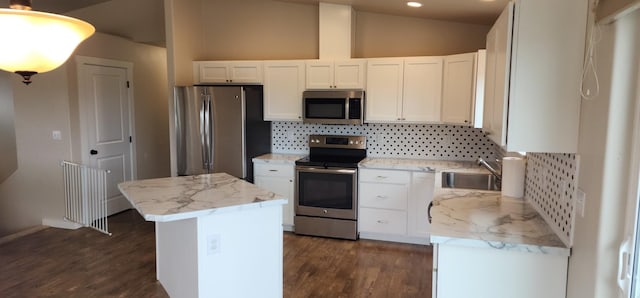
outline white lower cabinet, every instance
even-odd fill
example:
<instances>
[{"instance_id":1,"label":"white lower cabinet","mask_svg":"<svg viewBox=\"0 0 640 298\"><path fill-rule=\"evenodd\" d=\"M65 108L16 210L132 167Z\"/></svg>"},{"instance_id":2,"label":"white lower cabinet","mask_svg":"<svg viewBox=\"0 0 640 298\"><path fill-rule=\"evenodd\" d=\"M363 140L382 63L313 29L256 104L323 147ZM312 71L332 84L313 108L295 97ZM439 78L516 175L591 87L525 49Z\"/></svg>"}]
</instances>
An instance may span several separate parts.
<instances>
[{"instance_id":1,"label":"white lower cabinet","mask_svg":"<svg viewBox=\"0 0 640 298\"><path fill-rule=\"evenodd\" d=\"M562 298L566 297L567 265L569 257L560 255L517 251L488 248L468 247L442 244L434 244L433 268L433 298L454 298L467 297L490 298L509 298L513 297L524 298Z\"/></svg>"},{"instance_id":2,"label":"white lower cabinet","mask_svg":"<svg viewBox=\"0 0 640 298\"><path fill-rule=\"evenodd\" d=\"M270 191L286 197L288 199L288 203L283 206L283 229L287 231L293 231L294 221L294 165L280 164L274 164L254 163L254 181L255 185Z\"/></svg>"},{"instance_id":3,"label":"white lower cabinet","mask_svg":"<svg viewBox=\"0 0 640 298\"><path fill-rule=\"evenodd\" d=\"M433 196L435 174L431 173L391 170L359 169L359 210L358 221L360 238L421 244L429 244L429 225L427 217L427 207Z\"/></svg>"}]
</instances>

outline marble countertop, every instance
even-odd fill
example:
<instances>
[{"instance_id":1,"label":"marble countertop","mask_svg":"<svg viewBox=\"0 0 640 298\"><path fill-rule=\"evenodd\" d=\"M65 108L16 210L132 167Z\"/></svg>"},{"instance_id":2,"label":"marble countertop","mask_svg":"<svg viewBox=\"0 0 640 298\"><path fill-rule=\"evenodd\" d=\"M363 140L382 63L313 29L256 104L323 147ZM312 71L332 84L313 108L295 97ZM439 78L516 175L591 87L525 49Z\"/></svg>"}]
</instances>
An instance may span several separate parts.
<instances>
[{"instance_id":1,"label":"marble countertop","mask_svg":"<svg viewBox=\"0 0 640 298\"><path fill-rule=\"evenodd\" d=\"M266 154L256 157L251 160L254 162L264 163L277 164L290 164L294 165L295 161L306 156L306 154L285 154L269 153L271 154Z\"/></svg>"},{"instance_id":2,"label":"marble countertop","mask_svg":"<svg viewBox=\"0 0 640 298\"><path fill-rule=\"evenodd\" d=\"M242 180L225 173L216 173L204 175L173 177L122 182L117 186L123 194L145 219L149 221L171 221L191 218L225 212L236 212L248 209L265 207L275 205L282 205L287 203L287 199Z\"/></svg>"},{"instance_id":3,"label":"marble countertop","mask_svg":"<svg viewBox=\"0 0 640 298\"><path fill-rule=\"evenodd\" d=\"M431 241L433 243L526 252L530 252L570 256L570 250L554 232L536 210L525 200L503 196L498 192L485 192L465 190L454 190L450 191L442 191L435 197L432 210Z\"/></svg>"},{"instance_id":4,"label":"marble countertop","mask_svg":"<svg viewBox=\"0 0 640 298\"><path fill-rule=\"evenodd\" d=\"M359 163L359 168L368 169L383 169L404 170L413 171L432 172L434 171L439 172L449 170L458 170L481 169L476 163L468 161L457 161L435 160L418 159L384 158L368 157Z\"/></svg>"}]
</instances>

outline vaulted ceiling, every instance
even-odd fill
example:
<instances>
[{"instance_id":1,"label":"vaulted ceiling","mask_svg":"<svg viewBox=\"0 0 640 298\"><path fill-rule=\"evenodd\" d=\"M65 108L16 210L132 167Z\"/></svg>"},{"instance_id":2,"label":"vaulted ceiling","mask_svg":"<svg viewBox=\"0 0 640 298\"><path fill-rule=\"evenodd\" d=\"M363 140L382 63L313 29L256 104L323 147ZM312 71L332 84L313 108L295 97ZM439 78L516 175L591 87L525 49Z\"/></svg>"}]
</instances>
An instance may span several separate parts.
<instances>
[{"instance_id":1,"label":"vaulted ceiling","mask_svg":"<svg viewBox=\"0 0 640 298\"><path fill-rule=\"evenodd\" d=\"M137 42L163 46L165 42L164 7L164 0L33 0L32 7L36 10L63 14L85 20L93 24L99 32L120 36ZM356 11L363 11L396 15L440 20L479 24L489 24L493 23L502 9L509 0L417 0L424 5L420 8L409 8L404 0L263 0L267 1L275 1L292 2L313 5L323 2L351 5ZM0 0L0 7L8 7L9 0Z\"/></svg>"}]
</instances>

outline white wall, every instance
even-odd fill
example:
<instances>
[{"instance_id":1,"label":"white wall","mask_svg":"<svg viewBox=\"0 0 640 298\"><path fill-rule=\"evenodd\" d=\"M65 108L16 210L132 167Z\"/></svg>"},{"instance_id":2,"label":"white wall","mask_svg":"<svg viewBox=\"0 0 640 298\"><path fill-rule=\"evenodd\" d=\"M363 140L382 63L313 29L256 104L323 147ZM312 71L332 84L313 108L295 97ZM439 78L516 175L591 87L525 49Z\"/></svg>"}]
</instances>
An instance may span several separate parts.
<instances>
[{"instance_id":1,"label":"white wall","mask_svg":"<svg viewBox=\"0 0 640 298\"><path fill-rule=\"evenodd\" d=\"M581 157L578 186L586 193L585 217L577 216L575 224L574 244L569 266L568 297L573 298L604 297L618 297L616 277L618 249L623 237L625 215L628 165L630 160L630 143L632 127L628 124L632 123L635 100L637 76L640 65L640 9L613 24L602 26L602 38L597 47L597 67L600 80L600 95L592 101L582 101L580 138L578 153ZM589 80L588 84L594 90L594 80Z\"/></svg>"},{"instance_id":2,"label":"white wall","mask_svg":"<svg viewBox=\"0 0 640 298\"><path fill-rule=\"evenodd\" d=\"M28 86L23 84L20 77L16 75L11 76L14 97L16 140L18 155L18 170L0 185L0 236L21 230L41 223L42 218L48 216L56 216L60 218L64 215L63 192L60 168L59 164L60 160L70 158L71 154L67 74L64 66L51 72L37 75L33 77L34 82ZM63 139L59 141L51 140L51 130L61 130Z\"/></svg>"},{"instance_id":3,"label":"white wall","mask_svg":"<svg viewBox=\"0 0 640 298\"><path fill-rule=\"evenodd\" d=\"M63 188L61 170L59 162L64 159L79 161L79 132L75 62L71 58L65 65L53 71L34 76L34 82L28 86L21 83L18 75L11 75L14 98L16 139L18 155L18 170L0 185L0 237L12 233L40 224L45 219L62 220L64 213ZM138 178L146 178L170 175L169 159L168 120L166 57L166 49L134 43L118 37L97 33L85 42L77 49L76 54L94 57L129 61L134 63L134 97L136 152L137 156ZM57 141L51 139L51 130L61 130L63 140Z\"/></svg>"}]
</instances>

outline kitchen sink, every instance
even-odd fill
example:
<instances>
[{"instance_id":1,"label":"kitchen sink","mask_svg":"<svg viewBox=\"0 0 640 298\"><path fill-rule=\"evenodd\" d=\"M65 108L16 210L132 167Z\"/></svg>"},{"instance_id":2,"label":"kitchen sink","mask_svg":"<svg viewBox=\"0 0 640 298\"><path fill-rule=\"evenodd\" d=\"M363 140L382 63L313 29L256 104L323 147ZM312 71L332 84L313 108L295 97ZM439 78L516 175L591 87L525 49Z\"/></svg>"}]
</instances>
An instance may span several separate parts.
<instances>
[{"instance_id":1,"label":"kitchen sink","mask_svg":"<svg viewBox=\"0 0 640 298\"><path fill-rule=\"evenodd\" d=\"M500 191L500 183L498 179L492 174L478 173L470 173L448 172L442 172L442 188L451 188L472 189L481 190Z\"/></svg>"}]
</instances>

